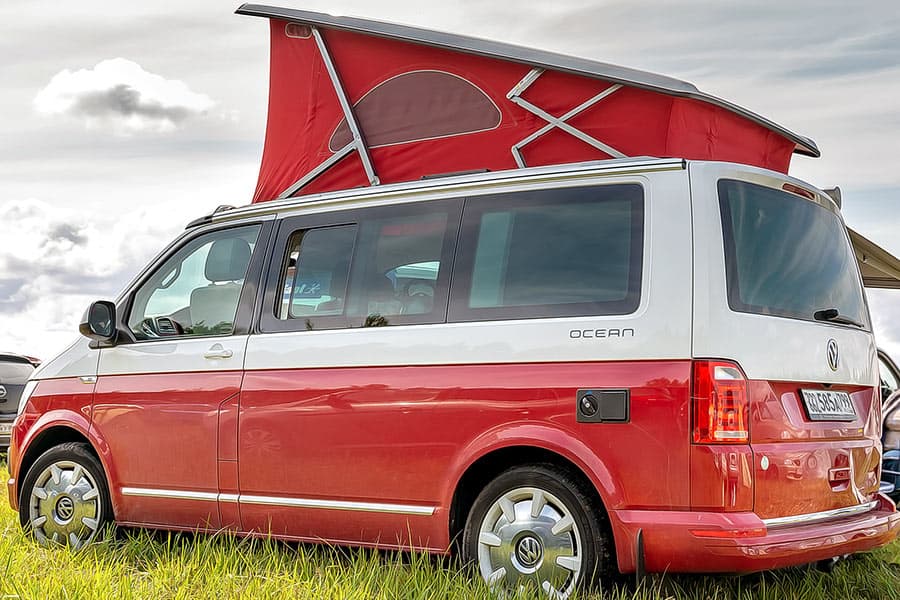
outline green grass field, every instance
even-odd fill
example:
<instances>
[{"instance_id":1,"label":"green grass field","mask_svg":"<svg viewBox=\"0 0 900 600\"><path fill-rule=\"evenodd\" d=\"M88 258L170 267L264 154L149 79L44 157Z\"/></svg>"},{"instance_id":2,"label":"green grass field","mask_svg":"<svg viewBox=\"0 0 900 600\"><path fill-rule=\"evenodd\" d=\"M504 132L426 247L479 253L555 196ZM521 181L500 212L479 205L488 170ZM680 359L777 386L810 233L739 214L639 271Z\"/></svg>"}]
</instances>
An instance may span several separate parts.
<instances>
[{"instance_id":1,"label":"green grass field","mask_svg":"<svg viewBox=\"0 0 900 600\"><path fill-rule=\"evenodd\" d=\"M451 561L420 555L337 549L230 537L123 531L110 540L76 553L63 549L41 549L21 533L16 516L4 499L0 504L0 599L122 599L209 598L223 599L280 598L366 599L371 598L491 598L486 587ZM868 599L900 599L900 541L877 552L840 563L831 575L804 568L740 577L653 576L638 589L626 584L594 594L582 594L582 598L723 600L728 599ZM0 463L0 477L6 482L6 468Z\"/></svg>"}]
</instances>

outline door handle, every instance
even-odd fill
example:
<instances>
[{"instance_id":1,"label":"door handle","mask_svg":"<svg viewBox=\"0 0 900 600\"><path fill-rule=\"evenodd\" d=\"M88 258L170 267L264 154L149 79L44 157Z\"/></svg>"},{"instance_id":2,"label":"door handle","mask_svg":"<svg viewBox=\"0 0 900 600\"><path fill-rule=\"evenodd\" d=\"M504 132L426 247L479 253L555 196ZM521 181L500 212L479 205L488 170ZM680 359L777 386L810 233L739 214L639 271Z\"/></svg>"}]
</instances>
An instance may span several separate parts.
<instances>
[{"instance_id":1,"label":"door handle","mask_svg":"<svg viewBox=\"0 0 900 600\"><path fill-rule=\"evenodd\" d=\"M225 349L220 343L216 343L207 350L204 354L204 358L209 359L227 359L233 357L233 351L229 349Z\"/></svg>"}]
</instances>

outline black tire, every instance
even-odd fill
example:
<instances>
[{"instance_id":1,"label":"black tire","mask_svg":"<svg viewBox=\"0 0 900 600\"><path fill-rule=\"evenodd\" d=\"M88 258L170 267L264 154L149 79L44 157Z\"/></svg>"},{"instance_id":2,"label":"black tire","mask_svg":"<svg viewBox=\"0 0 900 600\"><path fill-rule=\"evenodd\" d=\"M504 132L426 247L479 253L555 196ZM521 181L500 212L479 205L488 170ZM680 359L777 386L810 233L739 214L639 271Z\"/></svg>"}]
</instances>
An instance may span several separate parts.
<instances>
[{"instance_id":1,"label":"black tire","mask_svg":"<svg viewBox=\"0 0 900 600\"><path fill-rule=\"evenodd\" d=\"M108 485L102 465L86 443L67 442L49 449L36 460L24 478L19 495L19 524L42 545L59 544L71 546L77 549L104 537L108 524L114 520ZM42 499L34 491L40 487L40 495L47 495L47 499Z\"/></svg>"},{"instance_id":2,"label":"black tire","mask_svg":"<svg viewBox=\"0 0 900 600\"><path fill-rule=\"evenodd\" d=\"M544 582L539 580L545 576L544 564L551 554L543 554L544 548L552 546L545 537L546 531L538 535L546 525L538 521L546 516L546 511L542 509L537 520L529 513L525 515L523 529L512 535L502 532L513 531L522 510L537 505L536 494L531 500L523 499L524 504L514 503L516 517L511 523L504 514L497 522L497 528L487 533L490 543L483 543L479 540L493 521L503 499L517 498L516 494L527 494L526 489L542 490L552 513L569 514L575 526L570 529L574 555L580 557L580 571L572 571L564 585L554 588L562 598L570 595L575 589L592 587L600 580L608 580L617 574L613 553L613 543L604 509L590 489L577 476L550 463L510 468L495 478L478 495L468 514L462 540L462 558L465 563L474 564L486 581L491 584L487 572L502 563L504 569L513 567L512 577L503 576L497 587L515 590L524 583L541 590ZM522 557L534 560L527 547L534 542L523 542L523 537L529 537L528 525L534 525L535 537L540 540L541 558L530 566ZM502 536L502 543L495 549L491 549ZM539 569L528 575L529 568ZM525 548L521 555L517 548ZM487 555L487 564L481 559ZM557 508L556 501L564 505ZM502 558L509 554L508 560Z\"/></svg>"}]
</instances>

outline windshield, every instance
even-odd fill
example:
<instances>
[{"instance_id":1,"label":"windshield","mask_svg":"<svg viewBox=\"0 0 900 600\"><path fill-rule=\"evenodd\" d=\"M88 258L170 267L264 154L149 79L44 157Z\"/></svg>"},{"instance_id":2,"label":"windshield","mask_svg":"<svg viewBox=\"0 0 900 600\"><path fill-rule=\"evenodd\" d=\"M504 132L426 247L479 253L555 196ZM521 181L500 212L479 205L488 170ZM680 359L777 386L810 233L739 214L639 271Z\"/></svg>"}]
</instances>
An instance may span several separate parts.
<instances>
[{"instance_id":1,"label":"windshield","mask_svg":"<svg viewBox=\"0 0 900 600\"><path fill-rule=\"evenodd\" d=\"M817 312L836 309L840 316L868 326L869 322L856 260L842 222L836 213L814 202L787 192L741 181L721 180L718 185L724 237L729 305L735 311L813 320Z\"/></svg>"}]
</instances>

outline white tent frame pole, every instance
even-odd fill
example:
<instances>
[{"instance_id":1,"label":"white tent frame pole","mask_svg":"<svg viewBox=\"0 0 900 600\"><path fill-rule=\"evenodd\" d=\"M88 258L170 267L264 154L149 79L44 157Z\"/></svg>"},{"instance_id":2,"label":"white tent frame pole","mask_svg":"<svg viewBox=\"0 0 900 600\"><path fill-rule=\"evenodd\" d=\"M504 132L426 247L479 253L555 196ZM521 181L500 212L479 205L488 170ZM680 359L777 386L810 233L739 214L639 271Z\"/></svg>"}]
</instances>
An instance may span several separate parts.
<instances>
[{"instance_id":1,"label":"white tent frame pole","mask_svg":"<svg viewBox=\"0 0 900 600\"><path fill-rule=\"evenodd\" d=\"M379 185L380 181L374 169L365 140L332 59L321 33L317 27L310 27L314 39L332 84L353 139L346 145L301 178L280 193L278 198L282 199L290 197L330 168L342 159L354 149L358 151L364 169L368 180L371 186Z\"/></svg>"},{"instance_id":2,"label":"white tent frame pole","mask_svg":"<svg viewBox=\"0 0 900 600\"><path fill-rule=\"evenodd\" d=\"M317 27L311 27L313 35L345 117L347 121L369 182L373 186L379 184L379 179L375 173L365 141L345 92L334 64L320 31Z\"/></svg>"},{"instance_id":3,"label":"white tent frame pole","mask_svg":"<svg viewBox=\"0 0 900 600\"><path fill-rule=\"evenodd\" d=\"M356 149L355 142L351 141L300 179L287 188L279 194L278 199L290 198L290 197L342 159Z\"/></svg>"},{"instance_id":4,"label":"white tent frame pole","mask_svg":"<svg viewBox=\"0 0 900 600\"><path fill-rule=\"evenodd\" d=\"M520 97L536 79L537 80L545 70L537 68L531 70L522 80L513 87L507 95L508 99L522 108L548 122L545 126L531 134L511 147L511 151L518 166L523 169L527 166L521 152L522 148L555 128L559 128L573 136L615 158L624 158L628 156L565 122L573 117L596 104L623 87L621 84L614 84L571 110L559 118L555 117L533 104Z\"/></svg>"}]
</instances>

